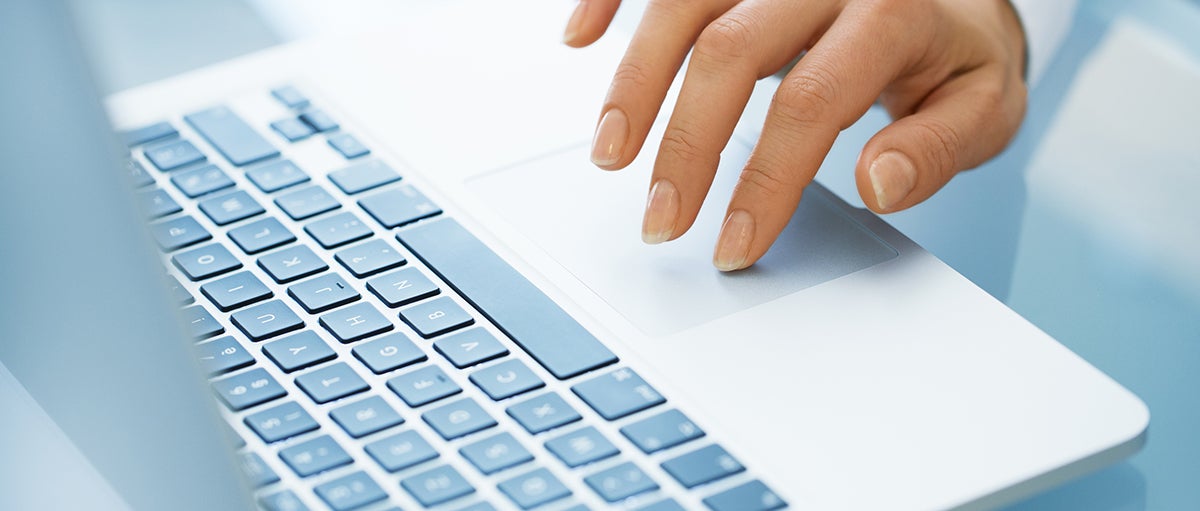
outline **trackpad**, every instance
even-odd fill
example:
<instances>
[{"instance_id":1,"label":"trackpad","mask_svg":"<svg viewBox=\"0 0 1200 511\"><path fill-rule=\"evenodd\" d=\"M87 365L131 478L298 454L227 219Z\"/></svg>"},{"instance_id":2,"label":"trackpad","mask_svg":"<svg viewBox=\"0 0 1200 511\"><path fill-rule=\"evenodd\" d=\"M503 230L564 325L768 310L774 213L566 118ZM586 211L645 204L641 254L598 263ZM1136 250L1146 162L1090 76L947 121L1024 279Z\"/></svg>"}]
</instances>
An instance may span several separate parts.
<instances>
[{"instance_id":1,"label":"trackpad","mask_svg":"<svg viewBox=\"0 0 1200 511\"><path fill-rule=\"evenodd\" d=\"M693 228L678 240L658 246L644 245L640 238L641 219L652 161L644 157L621 172L603 172L589 164L589 147L582 146L469 180L467 187L643 332L654 337L671 334L854 272L896 257L897 252L837 208L826 190L810 187L793 219L769 253L750 270L724 275L713 267L710 259L730 193L750 150L734 142L724 153L717 179Z\"/></svg>"}]
</instances>

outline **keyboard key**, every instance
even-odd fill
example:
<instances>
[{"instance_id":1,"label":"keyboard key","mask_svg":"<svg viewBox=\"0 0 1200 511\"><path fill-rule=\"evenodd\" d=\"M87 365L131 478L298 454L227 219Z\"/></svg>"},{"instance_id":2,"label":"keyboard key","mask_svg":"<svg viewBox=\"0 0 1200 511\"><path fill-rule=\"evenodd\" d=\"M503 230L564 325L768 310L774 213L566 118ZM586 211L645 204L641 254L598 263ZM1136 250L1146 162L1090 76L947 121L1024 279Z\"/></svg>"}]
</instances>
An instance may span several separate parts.
<instances>
[{"instance_id":1,"label":"keyboard key","mask_svg":"<svg viewBox=\"0 0 1200 511\"><path fill-rule=\"evenodd\" d=\"M195 302L194 298L180 283L175 277L169 275L167 276L169 289L172 298L175 303L182 305L187 305Z\"/></svg>"},{"instance_id":2,"label":"keyboard key","mask_svg":"<svg viewBox=\"0 0 1200 511\"><path fill-rule=\"evenodd\" d=\"M371 279L367 283L368 289L391 307L397 307L418 301L438 294L440 290L434 283L419 270L415 268L406 268Z\"/></svg>"},{"instance_id":3,"label":"keyboard key","mask_svg":"<svg viewBox=\"0 0 1200 511\"><path fill-rule=\"evenodd\" d=\"M556 393L551 392L509 407L506 412L525 428L531 434L536 434L581 420L581 415L577 412Z\"/></svg>"},{"instance_id":4,"label":"keyboard key","mask_svg":"<svg viewBox=\"0 0 1200 511\"><path fill-rule=\"evenodd\" d=\"M742 472L746 469L722 448L714 444L669 460L661 464L662 468L678 481L686 488L691 488Z\"/></svg>"},{"instance_id":5,"label":"keyboard key","mask_svg":"<svg viewBox=\"0 0 1200 511\"><path fill-rule=\"evenodd\" d=\"M427 360L425 353L412 342L402 333L397 332L355 347L352 351L353 355L366 365L374 374L381 374L422 361Z\"/></svg>"},{"instance_id":6,"label":"keyboard key","mask_svg":"<svg viewBox=\"0 0 1200 511\"><path fill-rule=\"evenodd\" d=\"M502 433L465 446L459 450L460 454L469 461L484 474L487 475L534 460L533 455L526 449L509 433Z\"/></svg>"},{"instance_id":7,"label":"keyboard key","mask_svg":"<svg viewBox=\"0 0 1200 511\"><path fill-rule=\"evenodd\" d=\"M704 437L706 433L689 420L683 413L676 410L670 410L649 418L633 423L621 428L620 432L643 451L648 454L673 447L698 438Z\"/></svg>"},{"instance_id":8,"label":"keyboard key","mask_svg":"<svg viewBox=\"0 0 1200 511\"><path fill-rule=\"evenodd\" d=\"M152 184L156 181L148 174L143 166L138 161L131 159L125 159L125 168L128 179L133 188L141 188Z\"/></svg>"},{"instance_id":9,"label":"keyboard key","mask_svg":"<svg viewBox=\"0 0 1200 511\"><path fill-rule=\"evenodd\" d=\"M196 305L182 309L181 314L184 320L188 325L189 331L195 339L204 339L215 336L225 331L224 327L220 325L204 307L199 305Z\"/></svg>"},{"instance_id":10,"label":"keyboard key","mask_svg":"<svg viewBox=\"0 0 1200 511\"><path fill-rule=\"evenodd\" d=\"M546 448L568 466L572 468L604 459L619 454L619 449L609 441L597 430L593 426L588 426L545 442Z\"/></svg>"},{"instance_id":11,"label":"keyboard key","mask_svg":"<svg viewBox=\"0 0 1200 511\"><path fill-rule=\"evenodd\" d=\"M404 257L384 240L374 239L342 250L335 254L335 259L352 273L355 277L362 278L403 265L407 262Z\"/></svg>"},{"instance_id":12,"label":"keyboard key","mask_svg":"<svg viewBox=\"0 0 1200 511\"><path fill-rule=\"evenodd\" d=\"M325 314L319 318L319 322L342 343L350 343L393 329L394 325L369 303L359 303Z\"/></svg>"},{"instance_id":13,"label":"keyboard key","mask_svg":"<svg viewBox=\"0 0 1200 511\"><path fill-rule=\"evenodd\" d=\"M387 385L407 404L411 407L418 407L446 397L460 393L462 389L439 368L435 366L429 365L403 374L388 380Z\"/></svg>"},{"instance_id":14,"label":"keyboard key","mask_svg":"<svg viewBox=\"0 0 1200 511\"><path fill-rule=\"evenodd\" d=\"M513 359L498 363L487 368L477 371L470 376L469 380L481 389L494 400L498 401L536 389L544 387L544 383L520 360Z\"/></svg>"},{"instance_id":15,"label":"keyboard key","mask_svg":"<svg viewBox=\"0 0 1200 511\"><path fill-rule=\"evenodd\" d=\"M417 190L409 186L403 186L381 192L359 200L358 204L382 225L389 229L401 226L440 214L443 211Z\"/></svg>"},{"instance_id":16,"label":"keyboard key","mask_svg":"<svg viewBox=\"0 0 1200 511\"><path fill-rule=\"evenodd\" d=\"M341 205L323 189L317 186L309 186L285 194L275 199L275 203L293 220L301 220L339 208Z\"/></svg>"},{"instance_id":17,"label":"keyboard key","mask_svg":"<svg viewBox=\"0 0 1200 511\"><path fill-rule=\"evenodd\" d=\"M304 327L304 322L289 308L281 300L273 300L232 314L231 321L248 337L254 341L259 341Z\"/></svg>"},{"instance_id":18,"label":"keyboard key","mask_svg":"<svg viewBox=\"0 0 1200 511\"><path fill-rule=\"evenodd\" d=\"M324 435L279 451L280 458L300 476L304 477L352 463L352 459L330 436Z\"/></svg>"},{"instance_id":19,"label":"keyboard key","mask_svg":"<svg viewBox=\"0 0 1200 511\"><path fill-rule=\"evenodd\" d=\"M319 364L336 358L336 354L314 331L303 331L263 345L263 352L277 365L285 372L292 372Z\"/></svg>"},{"instance_id":20,"label":"keyboard key","mask_svg":"<svg viewBox=\"0 0 1200 511\"><path fill-rule=\"evenodd\" d=\"M422 419L428 424L446 440L451 440L496 426L497 422L493 419L471 398L465 398L428 411L422 414Z\"/></svg>"},{"instance_id":21,"label":"keyboard key","mask_svg":"<svg viewBox=\"0 0 1200 511\"><path fill-rule=\"evenodd\" d=\"M290 85L286 85L278 88L272 89L270 94L273 96L285 106L292 109L301 109L307 107L310 103L309 99L305 96L295 87Z\"/></svg>"},{"instance_id":22,"label":"keyboard key","mask_svg":"<svg viewBox=\"0 0 1200 511\"><path fill-rule=\"evenodd\" d=\"M255 487L259 487L274 483L280 480L278 476L270 467L266 465L258 454L252 453L246 453L241 456L241 466L247 480Z\"/></svg>"},{"instance_id":23,"label":"keyboard key","mask_svg":"<svg viewBox=\"0 0 1200 511\"><path fill-rule=\"evenodd\" d=\"M218 106L184 116L185 120L220 153L235 166L243 166L279 155L279 151L228 107Z\"/></svg>"},{"instance_id":24,"label":"keyboard key","mask_svg":"<svg viewBox=\"0 0 1200 511\"><path fill-rule=\"evenodd\" d=\"M438 452L415 431L409 430L365 445L365 451L385 469L393 473L439 457Z\"/></svg>"},{"instance_id":25,"label":"keyboard key","mask_svg":"<svg viewBox=\"0 0 1200 511\"><path fill-rule=\"evenodd\" d=\"M171 182L183 193L190 198L195 198L203 195L234 186L234 182L225 173L215 166L211 165L206 165L197 168L180 172L171 176Z\"/></svg>"},{"instance_id":26,"label":"keyboard key","mask_svg":"<svg viewBox=\"0 0 1200 511\"><path fill-rule=\"evenodd\" d=\"M388 165L378 160L371 160L352 165L336 171L330 172L328 176L331 181L347 194L355 194L387 184L401 179L400 175Z\"/></svg>"},{"instance_id":27,"label":"keyboard key","mask_svg":"<svg viewBox=\"0 0 1200 511\"><path fill-rule=\"evenodd\" d=\"M617 362L617 357L593 336L538 289L453 219L443 218L417 224L399 233L397 238L465 298L557 378L565 379Z\"/></svg>"},{"instance_id":28,"label":"keyboard key","mask_svg":"<svg viewBox=\"0 0 1200 511\"><path fill-rule=\"evenodd\" d=\"M457 511L497 511L495 507L490 504L486 502L479 502Z\"/></svg>"},{"instance_id":29,"label":"keyboard key","mask_svg":"<svg viewBox=\"0 0 1200 511\"><path fill-rule=\"evenodd\" d=\"M474 323L474 318L449 297L442 297L418 304L400 311L399 317L426 339L467 326Z\"/></svg>"},{"instance_id":30,"label":"keyboard key","mask_svg":"<svg viewBox=\"0 0 1200 511\"><path fill-rule=\"evenodd\" d=\"M200 209L217 225L224 225L260 214L266 211L256 201L245 192L240 190L202 200L198 204Z\"/></svg>"},{"instance_id":31,"label":"keyboard key","mask_svg":"<svg viewBox=\"0 0 1200 511\"><path fill-rule=\"evenodd\" d=\"M703 503L713 511L768 511L782 509L787 506L785 501L758 480L754 480L704 499Z\"/></svg>"},{"instance_id":32,"label":"keyboard key","mask_svg":"<svg viewBox=\"0 0 1200 511\"><path fill-rule=\"evenodd\" d=\"M128 130L121 133L122 138L128 146L132 147L175 136L179 133L169 122L159 122L153 124L134 129Z\"/></svg>"},{"instance_id":33,"label":"keyboard key","mask_svg":"<svg viewBox=\"0 0 1200 511\"><path fill-rule=\"evenodd\" d=\"M147 217L152 219L161 217L180 212L182 209L176 201L164 190L157 188L138 192L138 201L142 208L143 212Z\"/></svg>"},{"instance_id":34,"label":"keyboard key","mask_svg":"<svg viewBox=\"0 0 1200 511\"><path fill-rule=\"evenodd\" d=\"M240 268L242 264L222 245L218 243L212 243L184 252L178 253L172 257L172 263L186 275L192 281L202 280Z\"/></svg>"},{"instance_id":35,"label":"keyboard key","mask_svg":"<svg viewBox=\"0 0 1200 511\"><path fill-rule=\"evenodd\" d=\"M335 130L339 128L338 123L333 118L323 111L319 110L310 110L301 114L299 118L318 132L325 132Z\"/></svg>"},{"instance_id":36,"label":"keyboard key","mask_svg":"<svg viewBox=\"0 0 1200 511\"><path fill-rule=\"evenodd\" d=\"M200 286L201 292L223 312L227 312L268 298L273 295L272 291L248 271L243 271Z\"/></svg>"},{"instance_id":37,"label":"keyboard key","mask_svg":"<svg viewBox=\"0 0 1200 511\"><path fill-rule=\"evenodd\" d=\"M632 496L659 489L659 486L653 480L633 463L626 462L584 478L585 483L605 500L611 504Z\"/></svg>"},{"instance_id":38,"label":"keyboard key","mask_svg":"<svg viewBox=\"0 0 1200 511\"><path fill-rule=\"evenodd\" d=\"M369 386L361 377L356 374L350 366L343 362L339 362L302 375L296 378L296 384L318 404L325 403L368 390Z\"/></svg>"},{"instance_id":39,"label":"keyboard key","mask_svg":"<svg viewBox=\"0 0 1200 511\"><path fill-rule=\"evenodd\" d=\"M286 390L281 386L263 368L256 368L212 383L212 387L221 399L231 410L238 411L282 397L286 394Z\"/></svg>"},{"instance_id":40,"label":"keyboard key","mask_svg":"<svg viewBox=\"0 0 1200 511\"><path fill-rule=\"evenodd\" d=\"M404 419L379 396L373 396L341 407L330 412L331 418L336 422L352 437L359 438L403 423Z\"/></svg>"},{"instance_id":41,"label":"keyboard key","mask_svg":"<svg viewBox=\"0 0 1200 511\"><path fill-rule=\"evenodd\" d=\"M401 480L401 486L413 496L422 506L430 507L473 493L474 489L455 469L447 465L443 465Z\"/></svg>"},{"instance_id":42,"label":"keyboard key","mask_svg":"<svg viewBox=\"0 0 1200 511\"><path fill-rule=\"evenodd\" d=\"M162 171L169 171L206 160L206 156L202 153L190 142L186 140L179 140L147 148L143 151L146 157L156 168Z\"/></svg>"},{"instance_id":43,"label":"keyboard key","mask_svg":"<svg viewBox=\"0 0 1200 511\"><path fill-rule=\"evenodd\" d=\"M347 133L340 133L328 136L327 143L346 158L351 159L368 155L371 151L355 137Z\"/></svg>"},{"instance_id":44,"label":"keyboard key","mask_svg":"<svg viewBox=\"0 0 1200 511\"><path fill-rule=\"evenodd\" d=\"M361 296L341 276L335 273L329 273L288 287L288 294L310 313L318 313L358 300Z\"/></svg>"},{"instance_id":45,"label":"keyboard key","mask_svg":"<svg viewBox=\"0 0 1200 511\"><path fill-rule=\"evenodd\" d=\"M373 232L351 213L342 213L308 224L304 228L321 246L328 249L343 245L371 236Z\"/></svg>"},{"instance_id":46,"label":"keyboard key","mask_svg":"<svg viewBox=\"0 0 1200 511\"><path fill-rule=\"evenodd\" d=\"M317 422L299 405L295 401L290 401L247 416L243 422L252 430L266 443L271 443L293 437L319 428Z\"/></svg>"},{"instance_id":47,"label":"keyboard key","mask_svg":"<svg viewBox=\"0 0 1200 511\"><path fill-rule=\"evenodd\" d=\"M211 235L197 222L191 216L183 216L151 225L151 233L162 250L169 252L181 248L199 243L211 239Z\"/></svg>"},{"instance_id":48,"label":"keyboard key","mask_svg":"<svg viewBox=\"0 0 1200 511\"><path fill-rule=\"evenodd\" d=\"M296 241L296 237L290 232L275 218L265 218L231 230L227 233L233 241L247 254L253 254L290 243Z\"/></svg>"},{"instance_id":49,"label":"keyboard key","mask_svg":"<svg viewBox=\"0 0 1200 511\"><path fill-rule=\"evenodd\" d=\"M328 269L328 265L315 254L307 246L299 245L262 256L258 260L258 265L264 270L278 283L285 283L315 274Z\"/></svg>"},{"instance_id":50,"label":"keyboard key","mask_svg":"<svg viewBox=\"0 0 1200 511\"><path fill-rule=\"evenodd\" d=\"M639 508L635 511L686 511L686 509L676 501L673 499L667 499L644 507Z\"/></svg>"},{"instance_id":51,"label":"keyboard key","mask_svg":"<svg viewBox=\"0 0 1200 511\"><path fill-rule=\"evenodd\" d=\"M571 390L607 420L615 420L665 402L664 398L631 369L621 368L604 375L599 376L573 386Z\"/></svg>"},{"instance_id":52,"label":"keyboard key","mask_svg":"<svg viewBox=\"0 0 1200 511\"><path fill-rule=\"evenodd\" d=\"M296 495L292 490L283 490L283 491L268 495L263 496L258 499L259 504L267 511L309 511L309 509Z\"/></svg>"},{"instance_id":53,"label":"keyboard key","mask_svg":"<svg viewBox=\"0 0 1200 511\"><path fill-rule=\"evenodd\" d=\"M246 177L265 193L270 193L311 180L298 166L288 160L282 160L268 163L255 167L246 171Z\"/></svg>"},{"instance_id":54,"label":"keyboard key","mask_svg":"<svg viewBox=\"0 0 1200 511\"><path fill-rule=\"evenodd\" d=\"M290 142L298 141L306 138L317 132L312 127L302 121L298 118L286 118L271 123L270 127Z\"/></svg>"},{"instance_id":55,"label":"keyboard key","mask_svg":"<svg viewBox=\"0 0 1200 511\"><path fill-rule=\"evenodd\" d=\"M526 510L570 496L571 492L552 474L546 468L541 468L520 476L499 483L498 488L516 504Z\"/></svg>"},{"instance_id":56,"label":"keyboard key","mask_svg":"<svg viewBox=\"0 0 1200 511\"><path fill-rule=\"evenodd\" d=\"M212 375L222 374L253 365L255 359L231 337L226 336L196 345L197 358L202 370L207 374Z\"/></svg>"},{"instance_id":57,"label":"keyboard key","mask_svg":"<svg viewBox=\"0 0 1200 511\"><path fill-rule=\"evenodd\" d=\"M489 332L481 328L473 328L442 339L434 343L433 347L456 367L461 369L506 355L510 352Z\"/></svg>"},{"instance_id":58,"label":"keyboard key","mask_svg":"<svg viewBox=\"0 0 1200 511\"><path fill-rule=\"evenodd\" d=\"M335 511L352 511L368 504L386 499L387 495L380 486L365 473L360 471L339 478L317 486L313 489L319 497Z\"/></svg>"}]
</instances>

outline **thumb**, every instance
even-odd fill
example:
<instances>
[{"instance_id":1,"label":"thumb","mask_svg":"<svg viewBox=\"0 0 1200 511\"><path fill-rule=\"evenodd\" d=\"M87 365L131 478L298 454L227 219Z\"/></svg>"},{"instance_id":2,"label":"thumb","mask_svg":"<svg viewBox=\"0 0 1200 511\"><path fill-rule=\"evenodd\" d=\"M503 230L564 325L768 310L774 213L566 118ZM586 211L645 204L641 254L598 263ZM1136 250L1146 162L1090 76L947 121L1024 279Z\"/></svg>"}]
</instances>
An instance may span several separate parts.
<instances>
[{"instance_id":1,"label":"thumb","mask_svg":"<svg viewBox=\"0 0 1200 511\"><path fill-rule=\"evenodd\" d=\"M1000 152L1016 134L1025 111L1026 93L1024 83L1018 82L1007 85L993 74L978 72L964 75L944 84L928 96L912 114L898 119L875 135L865 146L857 164L856 181L859 192L866 205L876 213L888 213L906 209L927 199L939 190L960 171L976 167Z\"/></svg>"}]
</instances>

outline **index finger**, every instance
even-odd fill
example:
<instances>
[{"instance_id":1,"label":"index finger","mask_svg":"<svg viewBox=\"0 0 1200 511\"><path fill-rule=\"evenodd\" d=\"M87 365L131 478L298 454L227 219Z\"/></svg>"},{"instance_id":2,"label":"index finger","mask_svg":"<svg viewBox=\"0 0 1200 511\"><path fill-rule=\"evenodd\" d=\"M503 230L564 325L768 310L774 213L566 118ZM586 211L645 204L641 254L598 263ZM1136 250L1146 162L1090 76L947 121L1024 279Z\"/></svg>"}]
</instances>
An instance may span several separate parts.
<instances>
[{"instance_id":1,"label":"index finger","mask_svg":"<svg viewBox=\"0 0 1200 511\"><path fill-rule=\"evenodd\" d=\"M751 265L763 255L786 226L800 201L803 189L811 182L839 132L863 115L888 84L908 66L906 56L916 54L911 49L918 43L909 34L921 32L919 27L889 25L898 19L923 19L911 15L899 16L894 13L844 10L831 27L783 80L772 101L760 138L735 187L713 257L714 266L723 271L739 270ZM890 8L888 2L875 2L865 9Z\"/></svg>"}]
</instances>

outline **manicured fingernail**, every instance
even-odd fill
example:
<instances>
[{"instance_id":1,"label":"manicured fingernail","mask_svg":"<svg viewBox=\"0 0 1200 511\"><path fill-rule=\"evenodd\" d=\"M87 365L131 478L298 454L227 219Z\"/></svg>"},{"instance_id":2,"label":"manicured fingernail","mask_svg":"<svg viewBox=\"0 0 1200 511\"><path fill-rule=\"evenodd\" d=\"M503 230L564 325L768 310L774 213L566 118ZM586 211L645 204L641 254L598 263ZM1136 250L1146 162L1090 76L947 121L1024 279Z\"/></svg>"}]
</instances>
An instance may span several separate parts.
<instances>
[{"instance_id":1,"label":"manicured fingernail","mask_svg":"<svg viewBox=\"0 0 1200 511\"><path fill-rule=\"evenodd\" d=\"M899 203L906 198L915 186L917 178L916 170L910 159L902 153L895 151L887 151L880 155L873 161L869 170L869 175L876 197L877 204L881 210L886 210Z\"/></svg>"},{"instance_id":2,"label":"manicured fingernail","mask_svg":"<svg viewBox=\"0 0 1200 511\"><path fill-rule=\"evenodd\" d=\"M591 159L596 166L607 166L615 164L620 160L623 149L628 137L629 125L626 115L618 108L612 108L604 114L596 130L593 143Z\"/></svg>"},{"instance_id":3,"label":"manicured fingernail","mask_svg":"<svg viewBox=\"0 0 1200 511\"><path fill-rule=\"evenodd\" d=\"M580 0L577 6L569 20L566 26L563 37L563 42L570 45L575 39L584 19L588 1L586 0Z\"/></svg>"},{"instance_id":4,"label":"manicured fingernail","mask_svg":"<svg viewBox=\"0 0 1200 511\"><path fill-rule=\"evenodd\" d=\"M642 236L644 242L648 244L659 244L669 240L673 235L679 212L679 195L677 190L670 181L660 179L653 185L649 194L644 218Z\"/></svg>"},{"instance_id":5,"label":"manicured fingernail","mask_svg":"<svg viewBox=\"0 0 1200 511\"><path fill-rule=\"evenodd\" d=\"M730 212L721 230L714 256L713 263L719 270L727 272L741 269L746 266L750 244L753 238L755 226L754 218L747 212L741 209Z\"/></svg>"}]
</instances>

